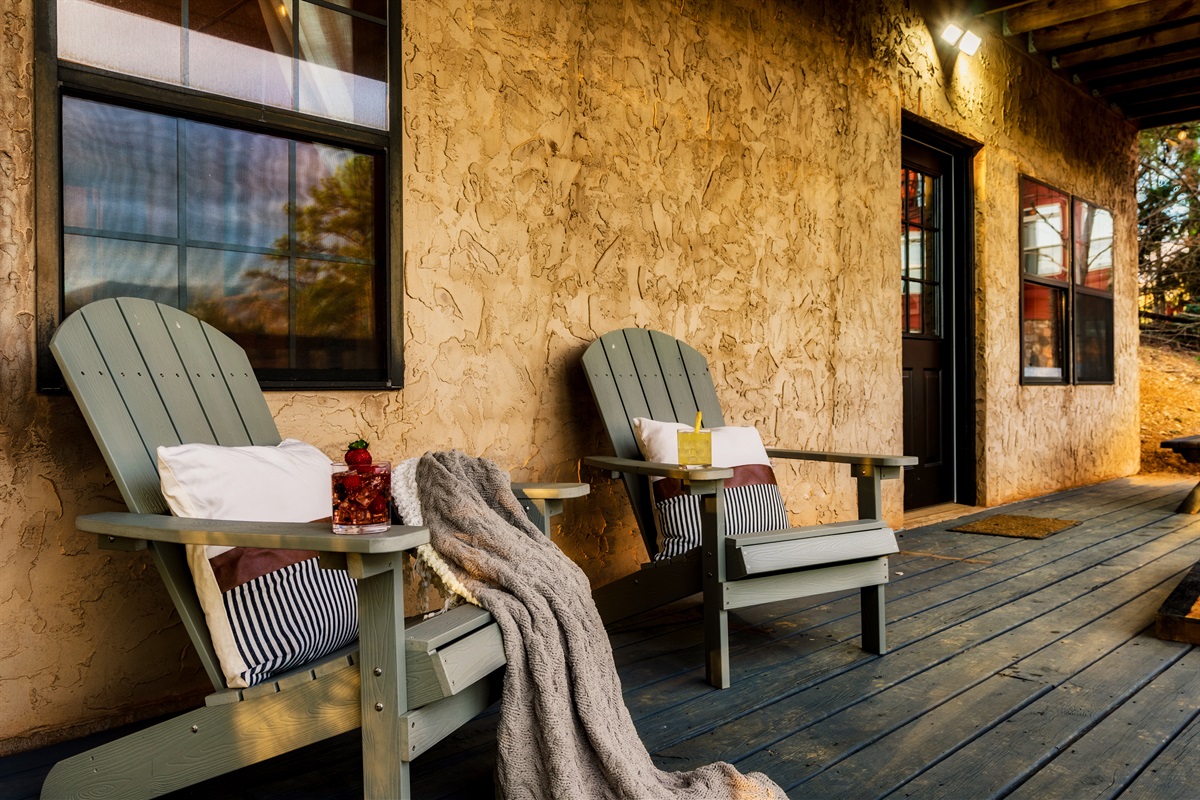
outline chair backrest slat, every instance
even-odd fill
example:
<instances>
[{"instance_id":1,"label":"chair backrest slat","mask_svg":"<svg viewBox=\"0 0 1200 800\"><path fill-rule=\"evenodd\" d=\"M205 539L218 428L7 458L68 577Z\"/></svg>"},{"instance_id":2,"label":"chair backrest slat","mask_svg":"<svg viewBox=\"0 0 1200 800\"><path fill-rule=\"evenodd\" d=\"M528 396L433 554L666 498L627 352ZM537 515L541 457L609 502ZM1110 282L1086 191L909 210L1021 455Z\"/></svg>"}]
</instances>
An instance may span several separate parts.
<instances>
[{"instance_id":1,"label":"chair backrest slat","mask_svg":"<svg viewBox=\"0 0 1200 800\"><path fill-rule=\"evenodd\" d=\"M703 414L705 424L714 427L721 427L726 424L719 399L717 395L707 359L695 349L683 342L678 342L680 354L683 360L694 403Z\"/></svg>"},{"instance_id":2,"label":"chair backrest slat","mask_svg":"<svg viewBox=\"0 0 1200 800\"><path fill-rule=\"evenodd\" d=\"M255 445L275 445L281 441L279 433L262 391L244 350L221 332L206 323L200 324L217 364L218 374L223 380L251 443Z\"/></svg>"},{"instance_id":3,"label":"chair backrest slat","mask_svg":"<svg viewBox=\"0 0 1200 800\"><path fill-rule=\"evenodd\" d=\"M137 368L123 363L127 356L138 352L114 305L78 312L61 325L50 346L70 390L75 397L127 507L135 513L166 513L167 507L161 495L155 461L147 447L146 438L175 439L164 409L153 410L154 393L149 378L145 380L147 390L139 391L132 380L117 383L121 372L136 374ZM125 344L112 354L102 351L101 343L121 339L123 328ZM107 358L113 356L114 367L110 368ZM134 408L126 401L126 394L131 396ZM147 418L137 420L135 413Z\"/></svg>"},{"instance_id":4,"label":"chair backrest slat","mask_svg":"<svg viewBox=\"0 0 1200 800\"><path fill-rule=\"evenodd\" d=\"M706 425L721 426L724 420L706 359L694 348L661 332L632 328L604 334L585 350L582 363L605 428L616 455L623 458L642 459L630 421L635 417L648 417L661 421L694 424L696 409L702 410ZM652 496L646 480L641 476L626 474L622 477L649 554L653 557L658 551Z\"/></svg>"},{"instance_id":5,"label":"chair backrest slat","mask_svg":"<svg viewBox=\"0 0 1200 800\"><path fill-rule=\"evenodd\" d=\"M175 373L182 372L181 380L169 382L172 390L193 398L199 412L197 421L210 429L205 438L196 440L230 447L257 444L277 444L278 438L274 441L256 441L246 426L245 416L264 416L270 421L270 412L266 408L262 390L254 382L254 394L246 409L240 407L239 398L233 395L226 378L226 367L217 362L214 345L225 350L231 348L240 356L241 368L250 373L250 364L241 348L227 337L205 325L191 315L167 306L156 306L153 312L161 316L163 328L162 345L174 350L176 364ZM232 359L232 355L224 352L223 357ZM270 422L271 431L275 430L275 422Z\"/></svg>"},{"instance_id":6,"label":"chair backrest slat","mask_svg":"<svg viewBox=\"0 0 1200 800\"><path fill-rule=\"evenodd\" d=\"M216 444L217 439L174 344L167 324L156 305L127 298L117 299L115 306L119 311L153 383L155 395L172 422L176 432L175 441L168 442L157 437L144 437L148 443L154 442L154 447L186 442ZM85 314L107 313L112 306L102 303L84 308ZM105 351L121 349L121 344L114 338L101 341Z\"/></svg>"},{"instance_id":7,"label":"chair backrest slat","mask_svg":"<svg viewBox=\"0 0 1200 800\"><path fill-rule=\"evenodd\" d=\"M646 416L656 420L672 421L678 419L675 413L675 406L664 378L657 354L649 331L641 329L625 329L624 334L635 372L635 377L646 400L648 413L634 416Z\"/></svg>"}]
</instances>

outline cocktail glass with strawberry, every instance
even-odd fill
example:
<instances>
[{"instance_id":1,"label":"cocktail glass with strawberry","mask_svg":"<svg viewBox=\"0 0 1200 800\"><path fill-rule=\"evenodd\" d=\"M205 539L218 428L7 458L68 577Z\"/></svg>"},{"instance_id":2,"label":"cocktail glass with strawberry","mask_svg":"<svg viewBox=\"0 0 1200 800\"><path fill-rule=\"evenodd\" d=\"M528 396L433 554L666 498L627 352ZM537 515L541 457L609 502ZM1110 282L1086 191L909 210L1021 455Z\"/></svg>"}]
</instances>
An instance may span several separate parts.
<instances>
[{"instance_id":1,"label":"cocktail glass with strawberry","mask_svg":"<svg viewBox=\"0 0 1200 800\"><path fill-rule=\"evenodd\" d=\"M391 525L391 463L386 461L374 461L369 451L367 442L360 439L350 444L345 457L345 464L334 464L332 478L332 528L335 533L350 534L376 533L386 531Z\"/></svg>"}]
</instances>

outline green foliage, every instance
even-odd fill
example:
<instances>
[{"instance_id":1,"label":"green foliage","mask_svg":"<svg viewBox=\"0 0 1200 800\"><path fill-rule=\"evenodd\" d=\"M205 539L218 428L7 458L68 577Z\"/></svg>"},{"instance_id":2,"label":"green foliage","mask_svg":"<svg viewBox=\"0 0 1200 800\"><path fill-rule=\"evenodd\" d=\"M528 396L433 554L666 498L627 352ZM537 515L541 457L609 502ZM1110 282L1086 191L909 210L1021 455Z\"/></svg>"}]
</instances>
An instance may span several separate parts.
<instances>
[{"instance_id":1,"label":"green foliage","mask_svg":"<svg viewBox=\"0 0 1200 800\"><path fill-rule=\"evenodd\" d=\"M1144 130L1139 135L1139 166L1137 175L1139 276L1142 309L1162 314L1184 311L1200 314L1200 164L1200 122L1185 125Z\"/></svg>"}]
</instances>

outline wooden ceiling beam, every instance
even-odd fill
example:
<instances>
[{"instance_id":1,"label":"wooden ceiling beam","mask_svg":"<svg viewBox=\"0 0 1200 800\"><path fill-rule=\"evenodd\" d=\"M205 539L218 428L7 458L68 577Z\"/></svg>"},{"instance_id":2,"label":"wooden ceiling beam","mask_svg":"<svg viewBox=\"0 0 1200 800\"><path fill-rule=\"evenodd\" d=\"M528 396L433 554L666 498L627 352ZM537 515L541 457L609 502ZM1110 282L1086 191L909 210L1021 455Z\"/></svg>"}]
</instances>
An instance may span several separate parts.
<instances>
[{"instance_id":1,"label":"wooden ceiling beam","mask_svg":"<svg viewBox=\"0 0 1200 800\"><path fill-rule=\"evenodd\" d=\"M1080 20L1131 6L1150 2L1152 0L1074 0L1068 3L1061 0L1037 0L1005 11L1003 29L1005 35L1016 35Z\"/></svg>"},{"instance_id":2,"label":"wooden ceiling beam","mask_svg":"<svg viewBox=\"0 0 1200 800\"><path fill-rule=\"evenodd\" d=\"M1140 77L1107 83L1089 82L1091 87L1107 97L1137 92L1153 92L1165 87L1188 81L1194 86L1200 79L1200 60L1195 60L1172 67L1165 67L1159 70L1140 72Z\"/></svg>"},{"instance_id":3,"label":"wooden ceiling beam","mask_svg":"<svg viewBox=\"0 0 1200 800\"><path fill-rule=\"evenodd\" d=\"M1169 108L1180 99L1200 94L1200 88L1193 79L1168 82L1151 88L1125 92L1099 92L1103 98L1123 109L1131 109L1136 107L1156 105L1163 108Z\"/></svg>"},{"instance_id":4,"label":"wooden ceiling beam","mask_svg":"<svg viewBox=\"0 0 1200 800\"><path fill-rule=\"evenodd\" d=\"M1193 90L1192 92L1168 99L1150 99L1130 101L1125 104L1116 104L1119 109L1129 117L1142 118L1149 116L1159 115L1200 108L1200 91Z\"/></svg>"},{"instance_id":5,"label":"wooden ceiling beam","mask_svg":"<svg viewBox=\"0 0 1200 800\"><path fill-rule=\"evenodd\" d=\"M1102 44L1056 55L1054 59L1057 67L1070 71L1077 66L1112 58L1116 58L1152 48L1189 43L1200 39L1200 21L1161 30L1133 38Z\"/></svg>"},{"instance_id":6,"label":"wooden ceiling beam","mask_svg":"<svg viewBox=\"0 0 1200 800\"><path fill-rule=\"evenodd\" d=\"M1147 29L1155 29L1164 24L1200 15L1200 0L1159 0L1159 2L1136 4L1117 10L1033 31L1030 36L1034 46L1041 52L1049 53L1093 42L1112 39L1128 40L1141 37Z\"/></svg>"},{"instance_id":7,"label":"wooden ceiling beam","mask_svg":"<svg viewBox=\"0 0 1200 800\"><path fill-rule=\"evenodd\" d=\"M1186 124L1200 120L1200 107L1180 109L1168 112L1152 114L1147 116L1133 119L1140 130L1151 128Z\"/></svg>"},{"instance_id":8,"label":"wooden ceiling beam","mask_svg":"<svg viewBox=\"0 0 1200 800\"><path fill-rule=\"evenodd\" d=\"M984 17L1001 13L1016 8L1033 4L1040 0L976 0L973 4L972 10L977 17Z\"/></svg>"},{"instance_id":9,"label":"wooden ceiling beam","mask_svg":"<svg viewBox=\"0 0 1200 800\"><path fill-rule=\"evenodd\" d=\"M1178 68L1183 64L1200 59L1200 42L1190 42L1173 48L1161 48L1149 51L1141 51L1128 57L1087 64L1078 65L1072 72L1090 85L1103 89L1107 84L1139 78L1156 71Z\"/></svg>"}]
</instances>

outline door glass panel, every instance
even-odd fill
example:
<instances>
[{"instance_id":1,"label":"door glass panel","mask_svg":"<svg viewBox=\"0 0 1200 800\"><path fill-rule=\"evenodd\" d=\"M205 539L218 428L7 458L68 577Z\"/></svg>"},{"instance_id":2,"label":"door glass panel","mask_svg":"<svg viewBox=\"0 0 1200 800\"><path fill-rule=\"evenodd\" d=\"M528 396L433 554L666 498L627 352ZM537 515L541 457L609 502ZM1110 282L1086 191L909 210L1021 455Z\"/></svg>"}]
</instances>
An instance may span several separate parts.
<instances>
[{"instance_id":1,"label":"door glass panel","mask_svg":"<svg viewBox=\"0 0 1200 800\"><path fill-rule=\"evenodd\" d=\"M908 168L903 168L901 184L903 218L901 222L901 269L903 304L903 332L910 335L941 336L940 302L942 287L940 282L938 210L939 177Z\"/></svg>"},{"instance_id":2,"label":"door glass panel","mask_svg":"<svg viewBox=\"0 0 1200 800\"><path fill-rule=\"evenodd\" d=\"M906 282L907 327L905 333L920 334L925 333L923 316L926 305L923 296L924 284L914 281Z\"/></svg>"},{"instance_id":3,"label":"door glass panel","mask_svg":"<svg viewBox=\"0 0 1200 800\"><path fill-rule=\"evenodd\" d=\"M906 252L907 276L916 279L921 279L925 277L923 270L925 259L923 249L922 232L918 229L910 227L907 232Z\"/></svg>"},{"instance_id":4,"label":"door glass panel","mask_svg":"<svg viewBox=\"0 0 1200 800\"><path fill-rule=\"evenodd\" d=\"M912 170L904 169L902 173L903 177L902 181L905 199L904 208L904 220L914 224L920 224L922 220L922 206L920 174Z\"/></svg>"},{"instance_id":5,"label":"door glass panel","mask_svg":"<svg viewBox=\"0 0 1200 800\"><path fill-rule=\"evenodd\" d=\"M920 179L922 223L927 227L932 227L936 225L936 216L937 203L936 190L936 180L934 176L918 174Z\"/></svg>"}]
</instances>

